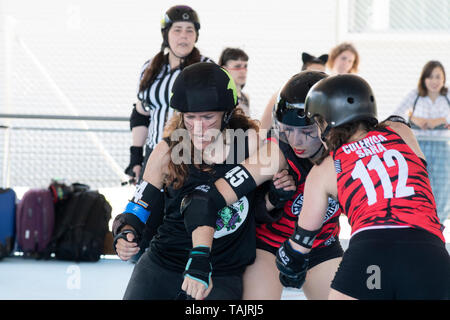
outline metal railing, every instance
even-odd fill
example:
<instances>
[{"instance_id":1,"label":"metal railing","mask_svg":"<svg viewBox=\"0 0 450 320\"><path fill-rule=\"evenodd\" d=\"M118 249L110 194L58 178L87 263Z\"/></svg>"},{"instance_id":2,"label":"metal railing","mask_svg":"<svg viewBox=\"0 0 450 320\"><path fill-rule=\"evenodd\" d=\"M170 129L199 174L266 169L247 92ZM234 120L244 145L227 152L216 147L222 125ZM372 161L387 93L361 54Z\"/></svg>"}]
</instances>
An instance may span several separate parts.
<instances>
[{"instance_id":1,"label":"metal railing","mask_svg":"<svg viewBox=\"0 0 450 320\"><path fill-rule=\"evenodd\" d=\"M105 187L120 186L121 182L127 179L123 171L127 164L128 158L128 149L131 142L131 135L128 125L129 117L69 115L21 114L0 113L0 119L4 119L0 125L0 131L3 154L1 159L2 173L2 187L19 186L39 187L48 184L52 178L61 178L71 182L80 181L96 187ZM30 121L34 125L27 125Z\"/></svg>"}]
</instances>

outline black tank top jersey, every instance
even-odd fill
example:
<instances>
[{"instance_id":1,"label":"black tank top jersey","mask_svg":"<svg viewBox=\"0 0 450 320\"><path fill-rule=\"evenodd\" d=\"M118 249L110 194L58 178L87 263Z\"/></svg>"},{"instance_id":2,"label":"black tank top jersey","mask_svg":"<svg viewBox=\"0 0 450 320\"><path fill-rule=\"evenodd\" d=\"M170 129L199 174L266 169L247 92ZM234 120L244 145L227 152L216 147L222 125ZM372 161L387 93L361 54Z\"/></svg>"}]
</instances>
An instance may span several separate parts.
<instances>
[{"instance_id":1,"label":"black tank top jersey","mask_svg":"<svg viewBox=\"0 0 450 320\"><path fill-rule=\"evenodd\" d=\"M150 245L152 259L163 266L179 272L183 272L188 259L188 254L192 246L192 238L186 231L183 218L179 210L182 198L193 191L197 186L213 182L225 175L225 173L244 160L233 156L234 159L228 159L222 164L215 164L212 171L204 172L192 165L189 166L189 174L183 186L179 189L167 188L165 195L165 214L163 224L159 227L157 235L153 239ZM247 265L254 262L256 249L254 216L252 210L253 206L254 191L231 205L222 209L218 216L212 248L211 256L214 275L224 275L241 274ZM248 140L245 144L245 158L248 158ZM238 155L236 142L233 154Z\"/></svg>"},{"instance_id":2,"label":"black tank top jersey","mask_svg":"<svg viewBox=\"0 0 450 320\"><path fill-rule=\"evenodd\" d=\"M272 247L277 248L288 238L292 235L299 215L302 208L304 187L307 175L313 166L310 160L297 157L292 149L288 144L281 141L274 137L269 136L269 140L277 144L284 155L290 167L290 174L293 175L297 185L297 191L291 200L287 201L285 205L282 209L277 209L283 211L280 219L275 222L262 224L258 225L256 229L256 233L259 240ZM339 218L341 211L338 203L330 198L329 204L322 228L313 244L313 248L317 248L329 246L337 240L340 231Z\"/></svg>"}]
</instances>

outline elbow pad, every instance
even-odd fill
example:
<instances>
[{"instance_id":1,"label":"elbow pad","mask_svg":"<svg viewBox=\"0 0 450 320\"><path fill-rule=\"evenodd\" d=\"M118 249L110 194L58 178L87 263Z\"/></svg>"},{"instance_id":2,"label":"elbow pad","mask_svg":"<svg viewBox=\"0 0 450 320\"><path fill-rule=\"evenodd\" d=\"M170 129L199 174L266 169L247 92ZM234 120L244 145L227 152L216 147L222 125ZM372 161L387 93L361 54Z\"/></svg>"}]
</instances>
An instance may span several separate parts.
<instances>
[{"instance_id":1,"label":"elbow pad","mask_svg":"<svg viewBox=\"0 0 450 320\"><path fill-rule=\"evenodd\" d=\"M136 106L134 103L134 107L130 116L130 130L138 126L143 126L148 127L150 122L150 118L148 115L144 115L140 113L136 110Z\"/></svg>"},{"instance_id":2,"label":"elbow pad","mask_svg":"<svg viewBox=\"0 0 450 320\"><path fill-rule=\"evenodd\" d=\"M180 212L184 217L184 221L187 232L190 234L198 227L203 226L208 226L216 228L216 222L218 218L218 212L226 206L226 201L213 183L212 185L203 185L196 187L194 191L183 198L180 207Z\"/></svg>"}]
</instances>

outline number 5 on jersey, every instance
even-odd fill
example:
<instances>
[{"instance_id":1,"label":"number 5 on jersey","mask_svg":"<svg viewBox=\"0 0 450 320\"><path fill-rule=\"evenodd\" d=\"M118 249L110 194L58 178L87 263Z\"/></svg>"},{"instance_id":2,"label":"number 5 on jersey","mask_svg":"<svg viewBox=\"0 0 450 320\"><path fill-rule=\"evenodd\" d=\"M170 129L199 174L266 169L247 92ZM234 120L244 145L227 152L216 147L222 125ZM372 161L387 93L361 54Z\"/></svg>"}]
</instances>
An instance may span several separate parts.
<instances>
[{"instance_id":1,"label":"number 5 on jersey","mask_svg":"<svg viewBox=\"0 0 450 320\"><path fill-rule=\"evenodd\" d=\"M352 178L355 180L360 179L368 197L368 205L371 205L377 202L377 196L374 184L369 174L368 170L374 170L377 174L379 176L384 193L384 198L386 199L394 197L393 188L390 177L386 169L378 155L373 155L366 166L363 163L361 159L357 161L352 172ZM385 151L383 155L383 159L387 167L392 167L396 165L393 159L397 159L398 173L398 177L397 186L395 192L395 198L400 198L409 196L414 194L414 188L406 185L408 174L408 166L407 162L401 153L397 150L391 149L392 150Z\"/></svg>"}]
</instances>

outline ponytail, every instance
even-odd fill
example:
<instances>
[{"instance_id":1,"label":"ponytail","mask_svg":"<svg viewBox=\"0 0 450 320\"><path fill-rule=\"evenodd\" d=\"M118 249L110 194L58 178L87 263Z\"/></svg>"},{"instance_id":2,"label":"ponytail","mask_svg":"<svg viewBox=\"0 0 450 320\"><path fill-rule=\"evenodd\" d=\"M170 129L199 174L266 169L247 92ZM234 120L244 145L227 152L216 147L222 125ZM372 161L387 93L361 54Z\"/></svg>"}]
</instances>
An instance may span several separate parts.
<instances>
[{"instance_id":1,"label":"ponytail","mask_svg":"<svg viewBox=\"0 0 450 320\"><path fill-rule=\"evenodd\" d=\"M157 54L155 55L151 61L150 65L145 70L139 85L139 92L141 92L148 88L156 78L161 71L164 64L168 63L168 59L164 54L164 50L162 50ZM190 54L186 58L181 60L180 68L183 69L183 68L195 63L200 62L201 58L200 52L195 46Z\"/></svg>"},{"instance_id":2,"label":"ponytail","mask_svg":"<svg viewBox=\"0 0 450 320\"><path fill-rule=\"evenodd\" d=\"M139 88L139 92L143 91L150 86L150 84L154 81L156 77L160 72L164 64L165 60L164 52L160 51L159 53L155 55L150 64L145 70L140 83Z\"/></svg>"}]
</instances>

